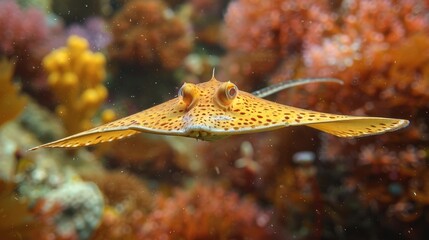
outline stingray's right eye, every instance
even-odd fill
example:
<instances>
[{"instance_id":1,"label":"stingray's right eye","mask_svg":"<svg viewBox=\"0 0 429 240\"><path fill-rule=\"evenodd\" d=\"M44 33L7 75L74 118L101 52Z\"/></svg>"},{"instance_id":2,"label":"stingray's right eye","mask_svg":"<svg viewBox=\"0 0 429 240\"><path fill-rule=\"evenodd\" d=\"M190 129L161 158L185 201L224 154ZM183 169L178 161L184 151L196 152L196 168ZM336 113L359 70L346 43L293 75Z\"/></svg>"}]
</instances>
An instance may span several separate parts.
<instances>
[{"instance_id":1,"label":"stingray's right eye","mask_svg":"<svg viewBox=\"0 0 429 240\"><path fill-rule=\"evenodd\" d=\"M232 104L232 103L237 96L239 91L236 85L230 82L226 82L222 83L217 90L217 94L215 96L215 101L220 105L224 107L227 107Z\"/></svg>"},{"instance_id":2,"label":"stingray's right eye","mask_svg":"<svg viewBox=\"0 0 429 240\"><path fill-rule=\"evenodd\" d=\"M191 108L194 105L198 98L198 90L196 86L196 85L189 83L184 83L182 87L179 89L178 93L178 97L181 98L181 99L186 106L187 109Z\"/></svg>"}]
</instances>

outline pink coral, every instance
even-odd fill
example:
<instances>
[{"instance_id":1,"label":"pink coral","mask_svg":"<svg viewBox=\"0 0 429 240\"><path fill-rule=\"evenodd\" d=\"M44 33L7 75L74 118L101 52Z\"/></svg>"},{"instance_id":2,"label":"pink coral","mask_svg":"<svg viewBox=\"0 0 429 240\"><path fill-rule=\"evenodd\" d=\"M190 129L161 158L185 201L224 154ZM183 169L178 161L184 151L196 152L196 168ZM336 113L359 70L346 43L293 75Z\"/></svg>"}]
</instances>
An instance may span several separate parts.
<instances>
[{"instance_id":1,"label":"pink coral","mask_svg":"<svg viewBox=\"0 0 429 240\"><path fill-rule=\"evenodd\" d=\"M224 61L227 62L222 65L225 72L226 78L238 82L239 87L245 90L249 91L260 85L261 80L275 70L279 63L284 58L289 58L291 54L300 53L305 42L317 42L322 38L325 31L335 31L336 26L334 21L335 19L330 9L329 1L301 1L279 0L272 1L252 0L239 0L229 4L225 17L225 43L226 47L229 51Z\"/></svg>"},{"instance_id":2,"label":"pink coral","mask_svg":"<svg viewBox=\"0 0 429 240\"><path fill-rule=\"evenodd\" d=\"M21 10L19 6L13 1L8 0L0 2L0 55L16 60L17 64L16 69L17 74L26 77L34 77L34 74L37 73L40 68L40 64L44 49L39 47L47 40L48 34L48 29L44 18L41 11L34 8L30 8L26 10Z\"/></svg>"},{"instance_id":3,"label":"pink coral","mask_svg":"<svg viewBox=\"0 0 429 240\"><path fill-rule=\"evenodd\" d=\"M323 30L333 28L335 25L329 11L329 5L328 1L300 1L278 0L273 1L253 0L241 0L233 2L229 5L225 16L226 26L226 44L229 49L249 52L258 49L267 49L276 50L281 53L285 54L299 50L304 39L320 38Z\"/></svg>"}]
</instances>

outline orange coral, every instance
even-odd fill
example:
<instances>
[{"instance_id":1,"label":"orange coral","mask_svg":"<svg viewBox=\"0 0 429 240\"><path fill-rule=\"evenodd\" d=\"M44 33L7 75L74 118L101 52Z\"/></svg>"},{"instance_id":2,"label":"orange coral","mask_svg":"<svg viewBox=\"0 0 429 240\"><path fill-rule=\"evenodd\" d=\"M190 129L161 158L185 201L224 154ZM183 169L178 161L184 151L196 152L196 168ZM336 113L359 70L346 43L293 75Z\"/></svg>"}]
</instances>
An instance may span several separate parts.
<instances>
[{"instance_id":1,"label":"orange coral","mask_svg":"<svg viewBox=\"0 0 429 240\"><path fill-rule=\"evenodd\" d=\"M272 83L292 78L329 76L344 80L344 86L328 85L308 85L295 88L279 93L276 98L277 102L323 111L406 118L411 120L411 126L402 132L362 139L344 140L322 135L309 135L308 142L290 132L299 130L285 130L281 136L272 133L267 137L279 145L266 152L267 156L273 157L279 168L290 163L290 158L280 156L290 155L299 148L315 151L320 147L319 157L334 167L343 163L350 178L343 177L340 188L354 188L366 207L380 206L375 213L415 223L425 214L429 197L427 178L422 177L426 167L421 164L427 160L427 152L429 129L427 118L429 97L428 70L429 43L427 11L428 5L418 0L337 1L329 6L326 1L312 2L313 6L301 9L308 2L241 0L230 4L226 17L227 38L226 45L229 50L224 69L225 79L238 80L242 89L251 90L263 84L263 78ZM236 186L241 186L230 163L237 158L240 140L231 138L229 143L217 146L215 151L202 148L211 169L215 166ZM257 53L274 49L275 57L264 63L271 67L263 68L249 57L249 52ZM262 166L262 170L279 179L286 174L278 170L269 171ZM282 206L277 204L271 188L266 195L282 211ZM292 197L304 199L304 194L295 191ZM334 212L344 211L343 207L331 206ZM234 55L242 55L237 62L230 61ZM291 206L301 206L299 202L290 201ZM227 159L227 163L216 161L220 158ZM256 150L253 157L259 162ZM413 159L420 164L410 163ZM330 172L336 173L335 167Z\"/></svg>"},{"instance_id":2,"label":"orange coral","mask_svg":"<svg viewBox=\"0 0 429 240\"><path fill-rule=\"evenodd\" d=\"M427 33L429 22L426 17L427 8L419 1L354 1L343 9L342 24L343 33L331 35L318 44L308 45L304 51L304 64L300 65L306 75L316 75L333 76L344 80L344 86L326 86L325 91L309 86L300 87L279 95L279 99L295 105L308 107L323 111L327 110L347 113L403 117L411 120L411 126L401 133L356 140L342 141L327 135L321 138L321 157L325 160L333 161L344 160L352 164L347 168L351 175L347 178L358 191L362 203L369 208L376 208L376 212L386 218L415 223L421 220L420 216L426 214L427 201L429 194L426 190L427 180L424 175L427 170L424 164L427 160L428 129L427 118L429 95L428 71L429 67L429 37ZM380 9L388 9L382 14L378 14ZM407 232L407 228L400 231Z\"/></svg>"},{"instance_id":3,"label":"orange coral","mask_svg":"<svg viewBox=\"0 0 429 240\"><path fill-rule=\"evenodd\" d=\"M324 30L335 28L334 20L330 13L329 1L300 1L278 0L273 1L253 0L241 0L233 2L229 6L225 16L226 28L226 44L229 49L247 52L263 49L271 49L283 55L300 50L302 42L306 39L312 40L321 38Z\"/></svg>"},{"instance_id":4,"label":"orange coral","mask_svg":"<svg viewBox=\"0 0 429 240\"><path fill-rule=\"evenodd\" d=\"M183 60L190 51L192 47L192 41L190 29L186 22L178 17L162 0L149 0L147 1L129 1L123 8L114 18L111 25L113 36L113 40L110 49L110 55L112 59L119 62L136 64L140 66L161 66L166 69L174 69L181 65Z\"/></svg>"},{"instance_id":5,"label":"orange coral","mask_svg":"<svg viewBox=\"0 0 429 240\"><path fill-rule=\"evenodd\" d=\"M176 191L171 198L159 197L154 207L154 211L150 214L141 231L141 237L145 239L186 239L190 240L199 239L275 239L269 224L270 216L257 208L255 204L247 200L241 200L236 194L227 192L223 188L204 185L200 184L187 191Z\"/></svg>"}]
</instances>

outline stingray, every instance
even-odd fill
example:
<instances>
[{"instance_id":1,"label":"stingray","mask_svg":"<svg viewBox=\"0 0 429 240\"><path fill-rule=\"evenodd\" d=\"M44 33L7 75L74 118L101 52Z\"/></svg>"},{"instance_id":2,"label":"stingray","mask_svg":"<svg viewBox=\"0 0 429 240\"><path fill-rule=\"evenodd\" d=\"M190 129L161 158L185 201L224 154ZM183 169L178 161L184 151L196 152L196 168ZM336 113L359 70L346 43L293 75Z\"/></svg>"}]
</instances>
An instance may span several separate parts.
<instances>
[{"instance_id":1,"label":"stingray","mask_svg":"<svg viewBox=\"0 0 429 240\"><path fill-rule=\"evenodd\" d=\"M304 79L288 82L284 82L250 93L239 90L233 82L220 82L213 76L209 81L198 84L186 83L179 89L177 97L148 109L120 119L71 136L35 147L29 150L45 147L56 148L68 148L93 145L125 138L138 133L148 133L165 135L189 137L207 141L211 141L234 135L261 132L292 126L304 125L340 137L357 137L380 134L396 130L405 127L409 124L409 120L377 117L338 115L302 109L280 104L262 98L289 87L314 82L333 82L342 83L338 80L329 78L313 79Z\"/></svg>"}]
</instances>

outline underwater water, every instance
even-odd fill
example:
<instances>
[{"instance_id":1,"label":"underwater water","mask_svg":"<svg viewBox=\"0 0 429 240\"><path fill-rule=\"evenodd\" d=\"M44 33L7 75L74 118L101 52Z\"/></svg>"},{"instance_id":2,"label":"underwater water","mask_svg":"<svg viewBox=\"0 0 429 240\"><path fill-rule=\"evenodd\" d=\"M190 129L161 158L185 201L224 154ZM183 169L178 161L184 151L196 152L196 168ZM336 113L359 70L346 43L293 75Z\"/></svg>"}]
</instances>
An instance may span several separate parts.
<instances>
[{"instance_id":1,"label":"underwater water","mask_svg":"<svg viewBox=\"0 0 429 240\"><path fill-rule=\"evenodd\" d=\"M325 0L317 1L259 0L0 0L0 239L170 239L174 240L343 239L428 239L429 231L429 2L421 0ZM343 83L321 82L291 87L260 98L249 93L290 80L304 78L339 78ZM103 125L107 126L41 148L30 149ZM363 116L358 119L344 116ZM213 75L218 81L209 81ZM368 135L364 137L337 137Z\"/></svg>"}]
</instances>

